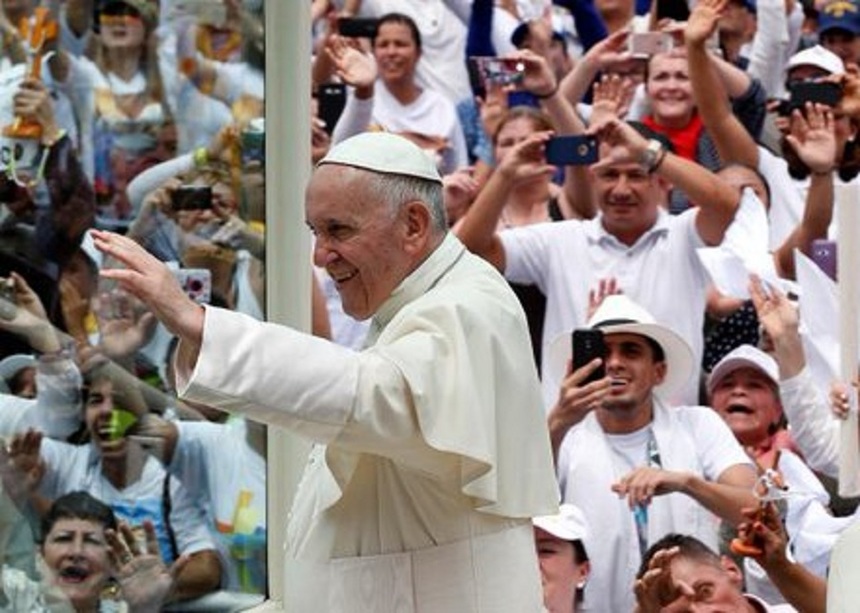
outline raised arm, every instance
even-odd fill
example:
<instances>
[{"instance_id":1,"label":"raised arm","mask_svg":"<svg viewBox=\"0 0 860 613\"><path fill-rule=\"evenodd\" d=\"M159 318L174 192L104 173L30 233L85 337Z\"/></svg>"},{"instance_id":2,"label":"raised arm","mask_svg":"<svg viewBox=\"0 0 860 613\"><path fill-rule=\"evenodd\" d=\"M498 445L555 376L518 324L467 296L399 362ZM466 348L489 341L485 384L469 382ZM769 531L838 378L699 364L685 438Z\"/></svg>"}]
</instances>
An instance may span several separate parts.
<instances>
[{"instance_id":1,"label":"raised arm","mask_svg":"<svg viewBox=\"0 0 860 613\"><path fill-rule=\"evenodd\" d=\"M736 162L752 168L758 167L758 149L755 141L743 125L734 115L723 80L718 72L717 66L706 47L706 42L716 29L717 23L727 4L727 0L704 0L698 2L692 12L684 33L689 67L689 75L698 112L714 144L723 163Z\"/></svg>"},{"instance_id":2,"label":"raised arm","mask_svg":"<svg viewBox=\"0 0 860 613\"><path fill-rule=\"evenodd\" d=\"M809 255L813 240L827 237L828 228L832 220L834 200L833 171L836 165L837 146L833 113L827 106L808 103L803 112L796 110L792 112L790 132L785 138L801 160L811 171L810 185L807 194L801 222L774 252L777 273L783 278L795 279L794 249Z\"/></svg>"},{"instance_id":3,"label":"raised arm","mask_svg":"<svg viewBox=\"0 0 860 613\"><path fill-rule=\"evenodd\" d=\"M664 149L651 169L672 185L684 191L698 208L696 223L697 230L704 243L713 246L721 243L726 230L734 218L740 199L738 192L713 173L700 165L676 155ZM592 128L601 140L612 146L611 154L603 158L595 167L600 167L618 163L641 162L648 150L649 143L632 127L614 117Z\"/></svg>"},{"instance_id":4,"label":"raised arm","mask_svg":"<svg viewBox=\"0 0 860 613\"><path fill-rule=\"evenodd\" d=\"M484 258L499 270L503 272L505 268L505 255L501 240L496 232L508 193L521 181L530 180L539 175L551 176L555 168L545 162L543 148L550 136L550 132L538 132L513 147L498 164L468 211L454 231L467 248Z\"/></svg>"},{"instance_id":5,"label":"raised arm","mask_svg":"<svg viewBox=\"0 0 860 613\"><path fill-rule=\"evenodd\" d=\"M560 93L560 87L546 59L528 51L522 51L518 56L525 65L524 86L540 99L542 108L552 119L557 135L585 135L585 126L568 99ZM564 167L564 182L559 205L567 218L592 218L597 212L592 190L582 188L589 183L588 169L586 165L574 165Z\"/></svg>"}]
</instances>

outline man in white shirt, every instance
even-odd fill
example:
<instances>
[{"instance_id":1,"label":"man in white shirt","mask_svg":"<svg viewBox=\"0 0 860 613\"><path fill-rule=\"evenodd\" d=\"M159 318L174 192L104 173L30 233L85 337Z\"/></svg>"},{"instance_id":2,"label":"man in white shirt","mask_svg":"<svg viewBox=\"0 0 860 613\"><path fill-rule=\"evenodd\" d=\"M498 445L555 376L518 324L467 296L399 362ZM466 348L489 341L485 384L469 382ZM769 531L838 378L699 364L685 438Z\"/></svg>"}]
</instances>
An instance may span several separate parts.
<instances>
[{"instance_id":1,"label":"man in white shirt","mask_svg":"<svg viewBox=\"0 0 860 613\"><path fill-rule=\"evenodd\" d=\"M755 506L752 488L756 479L753 465L724 422L711 408L695 406L668 407L660 397L684 382L693 365L691 351L682 338L667 327L655 323L653 317L624 294L608 296L589 322L589 327L602 331L606 349L604 358L597 358L567 375L549 419L551 438L558 449L558 473L564 501L579 506L585 515L592 535L585 543L593 566L584 601L587 611L633 611L633 596L631 588L640 560L649 546L669 532L685 531L716 547L718 534L718 517L736 524L742 520L741 508ZM605 376L589 383L583 381L603 363Z\"/></svg>"},{"instance_id":2,"label":"man in white shirt","mask_svg":"<svg viewBox=\"0 0 860 613\"><path fill-rule=\"evenodd\" d=\"M290 429L315 441L288 523L287 554L293 561L288 592L293 611L450 612L540 612L541 590L530 517L555 512L558 493L524 315L504 280L446 231L441 179L431 159L408 140L388 133L365 133L337 144L319 164L307 190L306 219L315 237L314 260L334 279L346 313L358 319L372 318L366 349L360 353L302 333L189 301L163 265L126 237L104 232L96 233L98 248L122 261L128 268L103 272L144 301L179 339L176 385L183 397Z\"/></svg>"},{"instance_id":3,"label":"man in white shirt","mask_svg":"<svg viewBox=\"0 0 860 613\"><path fill-rule=\"evenodd\" d=\"M505 200L488 194L502 194L547 168L542 152L548 133L535 134L512 149L509 155L517 155L521 162L511 176L495 171L483 189L489 196L478 198L461 223L457 234L468 248L494 264L511 282L537 285L547 298L543 336L544 354L542 369L545 406L553 405L563 373L553 372L547 365L548 345L557 339L566 344L571 330L587 322L591 296L606 279L613 279L618 289L646 308L657 320L678 332L693 349L695 363L700 363L703 347L702 331L708 276L696 253L696 248L720 244L742 198L755 198L750 189L741 194L705 168L667 151L659 140L643 138L633 127L614 118L599 129L601 161L591 167L594 193L601 213L588 221L570 220L515 228L495 233ZM684 191L697 206L672 217L664 209L671 185ZM671 400L693 403L697 398L697 381L690 375Z\"/></svg>"}]
</instances>

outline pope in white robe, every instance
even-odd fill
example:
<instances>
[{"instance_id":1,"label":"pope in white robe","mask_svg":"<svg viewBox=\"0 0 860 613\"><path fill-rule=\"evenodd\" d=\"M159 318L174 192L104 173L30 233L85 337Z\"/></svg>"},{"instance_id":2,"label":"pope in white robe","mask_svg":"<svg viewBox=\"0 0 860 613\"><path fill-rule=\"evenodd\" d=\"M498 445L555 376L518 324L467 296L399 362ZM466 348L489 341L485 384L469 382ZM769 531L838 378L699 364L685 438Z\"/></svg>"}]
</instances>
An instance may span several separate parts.
<instances>
[{"instance_id":1,"label":"pope in white robe","mask_svg":"<svg viewBox=\"0 0 860 613\"><path fill-rule=\"evenodd\" d=\"M403 257L415 262L376 305L374 278L389 261L376 261L370 270L341 237L351 222L368 233L367 215L388 216L389 211L344 213L330 202L343 193L358 199L363 185L378 175L442 185L431 159L406 140L386 133L358 135L336 146L322 162L308 191L308 222L330 253L342 248L338 256L319 256L337 282L348 313L361 317L366 299L372 322L367 348L359 353L287 328L215 308L174 316L180 296L139 278L163 275L143 252L115 234L98 233L97 246L127 264L128 270L108 273L150 305L182 339L179 357L193 355L178 366L178 390L186 398L287 428L317 443L309 458L289 520L287 552L297 563L298 575L291 578L286 597L293 611L541 612L540 582L530 517L557 512L558 495L541 397L522 308L502 277L440 226L429 220L426 254L408 245L422 244L422 220L433 205L407 199L385 234L394 245L403 237ZM346 177L349 189L325 187ZM359 299L349 292L361 282ZM375 243L367 250L386 250ZM345 266L351 252L354 265Z\"/></svg>"}]
</instances>

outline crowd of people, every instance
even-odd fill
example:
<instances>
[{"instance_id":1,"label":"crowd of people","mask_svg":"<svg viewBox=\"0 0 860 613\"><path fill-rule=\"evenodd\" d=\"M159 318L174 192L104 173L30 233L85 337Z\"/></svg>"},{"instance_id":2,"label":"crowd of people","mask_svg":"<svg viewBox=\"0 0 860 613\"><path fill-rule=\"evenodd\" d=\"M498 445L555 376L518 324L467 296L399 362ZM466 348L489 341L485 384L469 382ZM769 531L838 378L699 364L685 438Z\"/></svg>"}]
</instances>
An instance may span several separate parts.
<instances>
[{"instance_id":1,"label":"crowd of people","mask_svg":"<svg viewBox=\"0 0 860 613\"><path fill-rule=\"evenodd\" d=\"M855 611L860 564L845 553L830 563L838 539L855 524L856 500L839 497L841 422L855 410L856 381L840 382L837 272L836 241L853 241L835 213L853 202L860 163L860 2L836 0L312 0L311 178L304 205L312 242L311 335L266 323L266 241L282 240L266 231L266 157L263 0L3 0L0 15L0 340L1 611L46 610L59 598L76 611L151 611L193 599L221 611L232 596L266 594L266 423L286 427L315 442L289 520L286 554L296 574L285 595L299 610L633 612L681 611L714 604L741 611ZM597 333L597 351L585 356L570 335L581 328Z\"/></svg>"}]
</instances>

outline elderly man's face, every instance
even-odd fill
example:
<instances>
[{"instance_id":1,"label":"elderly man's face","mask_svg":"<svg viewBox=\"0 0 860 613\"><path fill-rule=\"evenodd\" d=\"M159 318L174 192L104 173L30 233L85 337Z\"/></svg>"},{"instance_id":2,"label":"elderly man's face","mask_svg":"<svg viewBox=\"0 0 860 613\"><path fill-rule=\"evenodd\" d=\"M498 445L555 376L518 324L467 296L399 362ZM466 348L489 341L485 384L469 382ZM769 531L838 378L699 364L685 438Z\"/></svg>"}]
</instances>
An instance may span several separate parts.
<instances>
[{"instance_id":1,"label":"elderly man's face","mask_svg":"<svg viewBox=\"0 0 860 613\"><path fill-rule=\"evenodd\" d=\"M366 184L371 173L338 165L326 164L316 170L307 190L306 205L306 220L316 239L314 250L314 264L324 267L333 280L340 295L344 311L354 318L361 320L372 316L411 270L413 266L407 241L409 230L404 211L393 212L373 197Z\"/></svg>"},{"instance_id":2,"label":"elderly man's face","mask_svg":"<svg viewBox=\"0 0 860 613\"><path fill-rule=\"evenodd\" d=\"M661 610L668 613L695 611L705 613L730 612L741 613L754 613L755 610L745 598L740 590L740 572L734 564L725 559L722 567L686 557L680 557L671 562L671 571L674 581L686 583L696 594L689 598L683 598Z\"/></svg>"}]
</instances>

